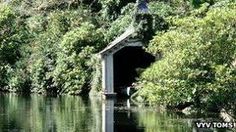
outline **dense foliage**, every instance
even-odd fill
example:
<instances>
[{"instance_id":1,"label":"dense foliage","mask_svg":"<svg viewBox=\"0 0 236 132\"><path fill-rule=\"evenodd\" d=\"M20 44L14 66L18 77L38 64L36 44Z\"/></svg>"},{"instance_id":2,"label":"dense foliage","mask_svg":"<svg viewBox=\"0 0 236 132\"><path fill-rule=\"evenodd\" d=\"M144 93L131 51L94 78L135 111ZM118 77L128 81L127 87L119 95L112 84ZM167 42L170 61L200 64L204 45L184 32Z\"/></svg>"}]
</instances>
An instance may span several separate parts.
<instances>
[{"instance_id":1,"label":"dense foliage","mask_svg":"<svg viewBox=\"0 0 236 132\"><path fill-rule=\"evenodd\" d=\"M99 27L99 21L94 18L92 12L85 3L71 3L70 8L59 8L58 2L44 3L39 4L40 1L31 2L27 3L26 1L13 1L9 3L1 3L1 50L0 52L1 56L1 83L0 81L1 90L12 91L30 91L39 93L58 94L68 93L75 94L79 94L83 91L89 91L89 84L91 80L92 64L89 63L91 56L105 46L103 31L103 29ZM64 4L59 2L61 6ZM63 3L66 5L69 3ZM44 6L39 8L38 6Z\"/></svg>"},{"instance_id":2,"label":"dense foliage","mask_svg":"<svg viewBox=\"0 0 236 132\"><path fill-rule=\"evenodd\" d=\"M85 1L65 0L51 0L47 1L37 0L33 1L25 0L13 0L0 3L0 90L8 91L33 92L51 94L76 94L89 93L92 84L99 86L101 73L94 69L99 69L99 60L94 56L115 38L122 33L131 25L140 26L139 23L144 17L137 17L135 0L91 0ZM137 99L169 106L173 106L186 103L192 103L197 107L204 107L208 109L217 108L219 110L234 103L236 88L235 90L236 80L235 60L236 42L236 5L234 0L149 0L149 11L151 15L146 17L151 23L148 28L139 27L147 34L142 34L143 39L147 39L147 51L157 57L157 61L144 71L141 75L138 81L139 87ZM161 53L162 59L158 58Z\"/></svg>"},{"instance_id":3,"label":"dense foliage","mask_svg":"<svg viewBox=\"0 0 236 132\"><path fill-rule=\"evenodd\" d=\"M94 55L101 50L116 37L124 32L126 28L130 26L133 22L135 6L135 0L125 1L126 0L118 1L102 0L80 1L68 0L70 1L58 0L43 1L39 0L33 1L13 0L11 1L1 2L0 16L1 37L0 66L0 89L5 91L26 92L33 92L51 94L79 94L89 92L92 86L99 90L100 77L99 66L99 62Z\"/></svg>"},{"instance_id":4,"label":"dense foliage","mask_svg":"<svg viewBox=\"0 0 236 132\"><path fill-rule=\"evenodd\" d=\"M144 87L139 92L140 96L144 99L152 103L158 103L170 106L177 106L184 103L193 102L196 107L205 108L209 110L220 110L226 107L232 107L235 102L236 92L236 71L235 67L236 35L236 20L235 16L236 10L236 5L234 2L224 3L225 4L218 3L211 7L208 3L202 4L200 8L191 11L190 14L184 17L172 17L168 20L171 24L170 29L166 32L159 32L150 43L147 50L154 55L162 54L162 59L156 62L142 74L140 81L140 87Z\"/></svg>"}]
</instances>

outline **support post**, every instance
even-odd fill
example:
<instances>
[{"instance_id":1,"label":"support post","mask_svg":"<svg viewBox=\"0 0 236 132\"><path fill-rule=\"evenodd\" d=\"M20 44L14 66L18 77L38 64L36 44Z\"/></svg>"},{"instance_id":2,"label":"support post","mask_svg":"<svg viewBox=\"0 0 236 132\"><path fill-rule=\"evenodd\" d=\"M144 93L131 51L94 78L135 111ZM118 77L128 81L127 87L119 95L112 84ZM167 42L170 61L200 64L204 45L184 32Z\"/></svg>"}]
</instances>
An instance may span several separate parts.
<instances>
[{"instance_id":1,"label":"support post","mask_svg":"<svg viewBox=\"0 0 236 132\"><path fill-rule=\"evenodd\" d=\"M109 55L103 57L102 62L102 86L104 91L104 95L107 97L113 97L117 94L114 93L114 79L113 58L113 54L109 54Z\"/></svg>"}]
</instances>

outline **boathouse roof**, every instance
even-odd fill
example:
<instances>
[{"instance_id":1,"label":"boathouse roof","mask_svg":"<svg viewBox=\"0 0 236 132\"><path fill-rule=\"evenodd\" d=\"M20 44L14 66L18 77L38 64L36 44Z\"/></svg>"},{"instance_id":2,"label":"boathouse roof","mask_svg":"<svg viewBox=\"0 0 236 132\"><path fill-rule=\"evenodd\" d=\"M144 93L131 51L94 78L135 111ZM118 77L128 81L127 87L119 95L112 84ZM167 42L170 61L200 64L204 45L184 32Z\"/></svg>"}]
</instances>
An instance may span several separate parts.
<instances>
[{"instance_id":1,"label":"boathouse roof","mask_svg":"<svg viewBox=\"0 0 236 132\"><path fill-rule=\"evenodd\" d=\"M107 53L112 52L113 49L116 49L116 47L120 47L120 45L125 45L127 40L135 33L135 28L133 27L129 27L123 34L118 37L113 41L105 48L103 50L98 53L103 56L104 55Z\"/></svg>"}]
</instances>

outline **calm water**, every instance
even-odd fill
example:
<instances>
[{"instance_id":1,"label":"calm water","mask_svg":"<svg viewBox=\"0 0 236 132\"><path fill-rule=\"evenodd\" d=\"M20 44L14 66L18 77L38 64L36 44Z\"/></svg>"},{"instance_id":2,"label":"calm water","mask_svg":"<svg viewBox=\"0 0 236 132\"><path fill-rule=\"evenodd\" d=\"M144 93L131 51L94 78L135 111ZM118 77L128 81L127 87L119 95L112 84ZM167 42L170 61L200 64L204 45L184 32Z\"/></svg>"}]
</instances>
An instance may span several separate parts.
<instances>
[{"instance_id":1,"label":"calm water","mask_svg":"<svg viewBox=\"0 0 236 132\"><path fill-rule=\"evenodd\" d=\"M73 132L100 132L104 131L111 132L114 130L114 132L186 132L197 131L192 122L192 120L176 114L163 112L159 112L150 108L140 108L132 104L129 100L115 101L113 100L103 101L98 98L85 98L69 96L53 97L48 97L36 95L24 96L10 94L0 95L0 132Z\"/></svg>"}]
</instances>

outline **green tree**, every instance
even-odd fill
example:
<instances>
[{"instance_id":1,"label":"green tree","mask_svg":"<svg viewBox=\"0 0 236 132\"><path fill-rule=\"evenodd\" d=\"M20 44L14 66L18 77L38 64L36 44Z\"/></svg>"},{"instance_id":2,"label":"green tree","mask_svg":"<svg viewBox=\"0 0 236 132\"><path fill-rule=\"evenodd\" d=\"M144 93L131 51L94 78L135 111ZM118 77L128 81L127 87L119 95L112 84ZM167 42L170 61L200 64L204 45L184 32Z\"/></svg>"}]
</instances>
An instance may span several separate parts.
<instances>
[{"instance_id":1,"label":"green tree","mask_svg":"<svg viewBox=\"0 0 236 132\"><path fill-rule=\"evenodd\" d=\"M80 94L81 92L85 92L90 90L89 85L92 75L91 74L92 67L89 65L90 57L91 59L93 53L95 53L96 49L100 49L99 46L101 45L102 41L102 34L99 29L98 31L93 24L89 23L85 22L87 23L84 23L79 27L65 34L60 44L59 45L60 52L58 52L58 57L56 63L56 67L53 76L55 76L54 80L56 85L61 87L60 91L61 93Z\"/></svg>"},{"instance_id":2,"label":"green tree","mask_svg":"<svg viewBox=\"0 0 236 132\"><path fill-rule=\"evenodd\" d=\"M22 56L21 47L28 43L28 38L29 40L30 35L28 35L28 31L26 25L24 21L24 16L19 16L11 6L6 4L0 4L0 74L1 79L0 84L0 88L5 89L4 87L8 86L8 82L10 78L10 74L15 70L15 65L18 60L20 60L21 56Z\"/></svg>"},{"instance_id":3,"label":"green tree","mask_svg":"<svg viewBox=\"0 0 236 132\"><path fill-rule=\"evenodd\" d=\"M196 107L219 110L224 107L228 107L235 102L236 80L236 70L233 64L235 57L235 53L236 47L235 43L236 39L235 24L236 21L235 16L236 7L235 3L229 3L223 7L215 7L206 12L204 17L194 14L202 9L195 10L193 14L189 16L181 18L174 17L171 21L172 25L169 31L157 34L148 46L147 50L154 55L162 54L163 58L155 63L142 74L140 82L142 89L139 90L139 95L144 99L152 103L160 103L166 105L174 106L188 102L194 102ZM203 4L201 8L205 8Z\"/></svg>"}]
</instances>

